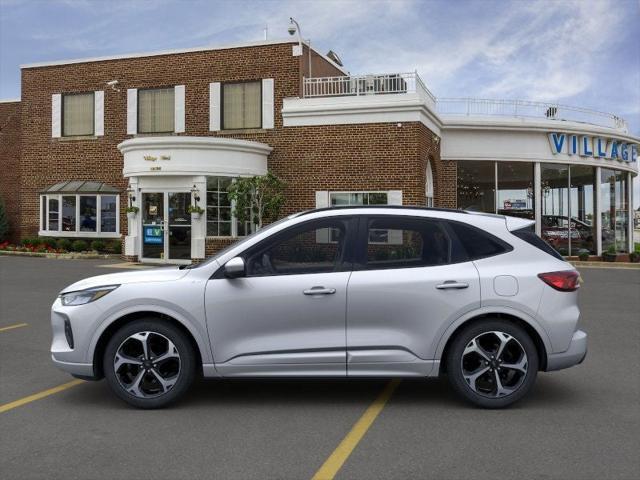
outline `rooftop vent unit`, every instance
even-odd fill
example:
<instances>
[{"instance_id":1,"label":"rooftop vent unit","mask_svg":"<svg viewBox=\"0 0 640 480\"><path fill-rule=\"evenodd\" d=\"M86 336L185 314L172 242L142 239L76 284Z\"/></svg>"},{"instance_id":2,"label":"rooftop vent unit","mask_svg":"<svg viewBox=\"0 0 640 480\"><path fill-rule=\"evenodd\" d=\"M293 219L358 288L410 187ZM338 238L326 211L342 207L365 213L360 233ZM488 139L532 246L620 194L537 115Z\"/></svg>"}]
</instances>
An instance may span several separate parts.
<instances>
[{"instance_id":1,"label":"rooftop vent unit","mask_svg":"<svg viewBox=\"0 0 640 480\"><path fill-rule=\"evenodd\" d=\"M332 50L330 50L326 55L327 57L339 66L341 67L344 65L343 64L340 58L337 53L336 53Z\"/></svg>"}]
</instances>

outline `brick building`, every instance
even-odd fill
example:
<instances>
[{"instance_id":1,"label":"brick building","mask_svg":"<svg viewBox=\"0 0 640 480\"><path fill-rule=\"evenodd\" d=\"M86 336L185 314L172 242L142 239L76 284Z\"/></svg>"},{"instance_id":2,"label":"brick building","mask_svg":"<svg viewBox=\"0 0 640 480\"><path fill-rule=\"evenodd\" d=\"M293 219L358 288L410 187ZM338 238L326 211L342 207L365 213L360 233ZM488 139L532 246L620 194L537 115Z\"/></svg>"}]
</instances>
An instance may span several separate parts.
<instances>
[{"instance_id":1,"label":"brick building","mask_svg":"<svg viewBox=\"0 0 640 480\"><path fill-rule=\"evenodd\" d=\"M637 173L637 138L628 134L624 121L615 116L576 108L530 102L496 102L434 98L416 73L353 76L331 59L304 46L301 56L295 41L267 41L258 43L22 65L21 100L0 102L0 156L4 167L0 177L0 192L7 206L14 241L29 236L123 239L125 256L146 261L188 262L214 252L252 229L236 220L225 188L237 177L263 174L270 170L286 182L285 213L333 205L368 204L397 204L463 208L535 218L537 231L569 254L583 248L599 254L612 243L618 251L628 251L631 241L631 181ZM189 215L185 209L192 203L204 208L205 215ZM128 206L138 207L138 213L125 213Z\"/></svg>"}]
</instances>

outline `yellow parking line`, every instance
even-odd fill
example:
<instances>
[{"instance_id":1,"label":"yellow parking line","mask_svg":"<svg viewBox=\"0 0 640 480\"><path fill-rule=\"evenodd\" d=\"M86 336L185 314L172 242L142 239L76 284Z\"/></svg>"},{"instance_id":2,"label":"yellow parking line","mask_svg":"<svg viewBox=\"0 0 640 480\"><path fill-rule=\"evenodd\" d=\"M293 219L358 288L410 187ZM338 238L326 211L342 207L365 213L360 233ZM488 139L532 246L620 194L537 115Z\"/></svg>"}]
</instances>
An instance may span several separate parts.
<instances>
[{"instance_id":1,"label":"yellow parking line","mask_svg":"<svg viewBox=\"0 0 640 480\"><path fill-rule=\"evenodd\" d=\"M399 384L401 380L391 380L380 394L368 408L337 447L312 478L312 480L332 480L361 440L382 410Z\"/></svg>"},{"instance_id":2,"label":"yellow parking line","mask_svg":"<svg viewBox=\"0 0 640 480\"><path fill-rule=\"evenodd\" d=\"M1 332L13 329L29 326L28 325L27 323L20 323L18 324L11 325L4 327L0 327L0 332Z\"/></svg>"},{"instance_id":3,"label":"yellow parking line","mask_svg":"<svg viewBox=\"0 0 640 480\"><path fill-rule=\"evenodd\" d=\"M82 380L77 379L66 383L20 399L18 400L0 405L0 413L2 413L24 405L60 392L86 382Z\"/></svg>"}]
</instances>

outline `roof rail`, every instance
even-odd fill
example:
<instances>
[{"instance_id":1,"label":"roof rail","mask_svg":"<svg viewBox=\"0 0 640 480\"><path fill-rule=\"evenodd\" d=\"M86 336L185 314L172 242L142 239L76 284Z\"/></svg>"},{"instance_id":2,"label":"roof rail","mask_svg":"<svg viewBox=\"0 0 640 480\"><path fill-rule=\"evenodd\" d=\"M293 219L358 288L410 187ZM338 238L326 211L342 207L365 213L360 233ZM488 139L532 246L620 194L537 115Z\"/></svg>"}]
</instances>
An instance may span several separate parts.
<instances>
[{"instance_id":1,"label":"roof rail","mask_svg":"<svg viewBox=\"0 0 640 480\"><path fill-rule=\"evenodd\" d=\"M468 214L468 211L449 208L416 206L392 205L343 205L341 206L335 206L312 209L301 212L295 216L297 217L317 212L353 209L388 209L409 210L445 212L464 214Z\"/></svg>"}]
</instances>

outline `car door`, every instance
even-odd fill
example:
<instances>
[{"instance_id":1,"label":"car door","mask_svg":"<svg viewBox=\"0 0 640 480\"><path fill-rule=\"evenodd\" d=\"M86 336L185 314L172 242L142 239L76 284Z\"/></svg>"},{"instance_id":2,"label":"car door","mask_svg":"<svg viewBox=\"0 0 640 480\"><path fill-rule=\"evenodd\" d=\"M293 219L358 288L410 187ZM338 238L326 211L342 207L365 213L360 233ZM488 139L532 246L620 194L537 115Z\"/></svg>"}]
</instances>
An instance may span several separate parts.
<instances>
[{"instance_id":1,"label":"car door","mask_svg":"<svg viewBox=\"0 0 640 480\"><path fill-rule=\"evenodd\" d=\"M444 221L422 217L387 216L362 217L358 236L356 260L348 289L347 316L347 370L349 376L376 375L428 375L435 364L434 355L437 343L447 326L463 314L480 306L480 290L478 273L472 262L468 261L457 239Z\"/></svg>"},{"instance_id":2,"label":"car door","mask_svg":"<svg viewBox=\"0 0 640 480\"><path fill-rule=\"evenodd\" d=\"M346 375L346 294L352 264L349 258L351 239L354 233L351 218L336 217L308 221L275 234L242 254L246 267L245 277L229 279L219 274L208 282L205 296L207 320L216 368L223 376L285 375Z\"/></svg>"}]
</instances>

